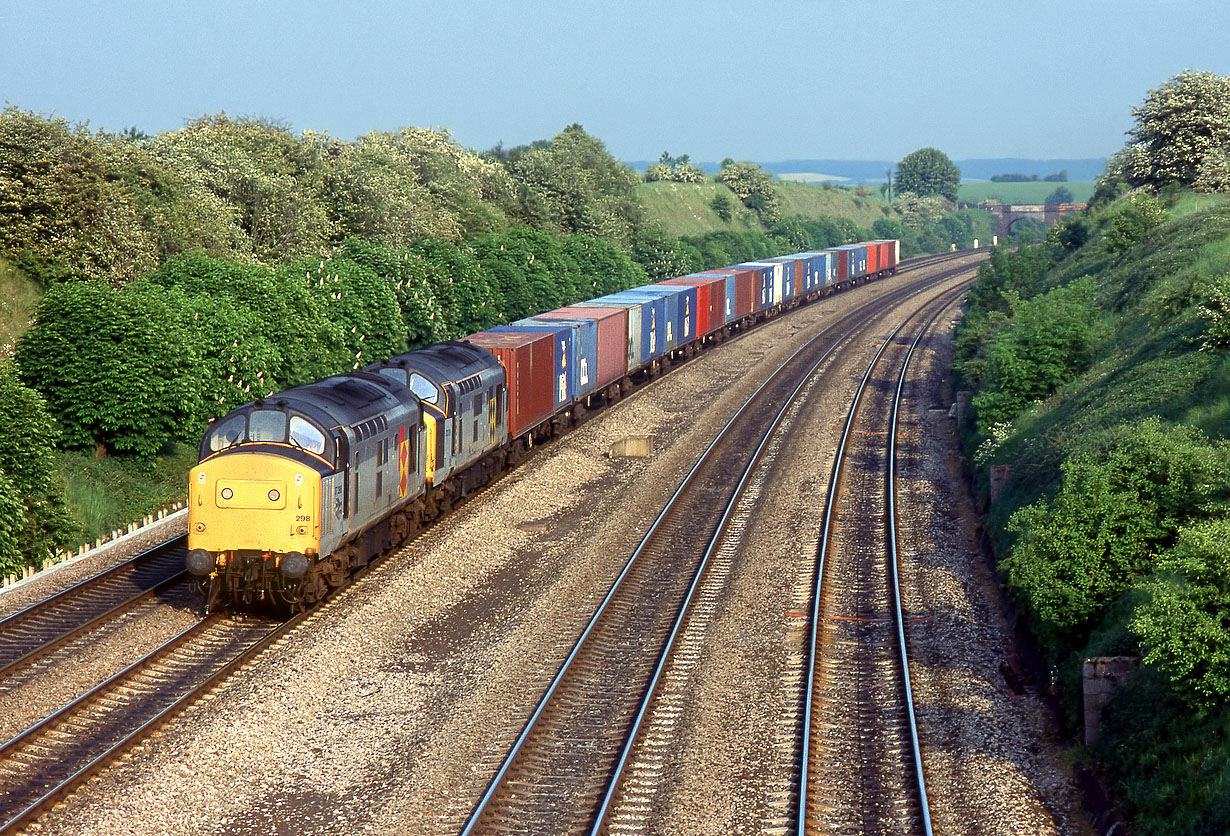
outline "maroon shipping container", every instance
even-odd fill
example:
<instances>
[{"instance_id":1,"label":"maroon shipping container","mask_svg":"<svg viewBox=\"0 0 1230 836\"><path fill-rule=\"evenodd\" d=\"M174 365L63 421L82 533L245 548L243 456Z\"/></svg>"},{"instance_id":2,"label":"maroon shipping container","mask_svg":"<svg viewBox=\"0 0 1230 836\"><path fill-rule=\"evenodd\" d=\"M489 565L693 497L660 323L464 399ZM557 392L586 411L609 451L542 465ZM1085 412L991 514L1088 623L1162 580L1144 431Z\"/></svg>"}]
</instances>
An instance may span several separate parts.
<instances>
[{"instance_id":1,"label":"maroon shipping container","mask_svg":"<svg viewBox=\"0 0 1230 836\"><path fill-rule=\"evenodd\" d=\"M758 305L760 293L759 278L759 270L732 267L730 268L702 272L696 275L709 275L714 274L729 275L733 274L736 278L736 290L733 311L736 320L751 315Z\"/></svg>"},{"instance_id":2,"label":"maroon shipping container","mask_svg":"<svg viewBox=\"0 0 1230 836\"><path fill-rule=\"evenodd\" d=\"M664 285L693 286L697 288L697 335L705 336L723 327L725 323L725 299L726 281L723 275L694 275L665 280L659 283Z\"/></svg>"},{"instance_id":3,"label":"maroon shipping container","mask_svg":"<svg viewBox=\"0 0 1230 836\"><path fill-rule=\"evenodd\" d=\"M580 307L565 307L537 315L536 319L577 320L597 320L597 359L596 384L599 389L623 377L628 372L628 312L626 308Z\"/></svg>"},{"instance_id":4,"label":"maroon shipping container","mask_svg":"<svg viewBox=\"0 0 1230 836\"><path fill-rule=\"evenodd\" d=\"M500 333L482 332L469 336L465 340L488 351L496 357L504 368L508 393L508 426L511 437L519 437L552 416L555 406L555 354L556 334L545 332Z\"/></svg>"}]
</instances>

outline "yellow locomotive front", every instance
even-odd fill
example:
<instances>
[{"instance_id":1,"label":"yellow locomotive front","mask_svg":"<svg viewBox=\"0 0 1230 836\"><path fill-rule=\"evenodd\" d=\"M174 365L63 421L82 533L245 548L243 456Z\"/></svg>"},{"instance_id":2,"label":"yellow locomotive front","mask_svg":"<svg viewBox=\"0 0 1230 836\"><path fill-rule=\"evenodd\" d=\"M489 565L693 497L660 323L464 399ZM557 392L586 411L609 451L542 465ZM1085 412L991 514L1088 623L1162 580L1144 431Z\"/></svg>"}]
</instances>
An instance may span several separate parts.
<instances>
[{"instance_id":1,"label":"yellow locomotive front","mask_svg":"<svg viewBox=\"0 0 1230 836\"><path fill-rule=\"evenodd\" d=\"M321 552L322 493L332 466L324 457L326 445L323 429L301 416L288 416L285 411L255 408L225 418L209 430L202 444L202 461L190 472L187 569L196 577L209 607L221 600L249 605L265 600L283 608L293 608L301 596L300 587Z\"/></svg>"}]
</instances>

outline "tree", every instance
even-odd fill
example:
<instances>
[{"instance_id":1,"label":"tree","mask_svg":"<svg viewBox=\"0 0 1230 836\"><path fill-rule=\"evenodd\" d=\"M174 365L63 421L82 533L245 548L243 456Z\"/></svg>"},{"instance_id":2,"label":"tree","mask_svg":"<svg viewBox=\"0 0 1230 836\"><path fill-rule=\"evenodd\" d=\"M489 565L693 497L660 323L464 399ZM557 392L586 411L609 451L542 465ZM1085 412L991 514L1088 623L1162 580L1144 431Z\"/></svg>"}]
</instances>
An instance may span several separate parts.
<instances>
[{"instance_id":1,"label":"tree","mask_svg":"<svg viewBox=\"0 0 1230 836\"><path fill-rule=\"evenodd\" d=\"M773 223L780 219L780 200L772 182L772 175L753 162L724 162L723 167L716 177L718 181L728 186L744 204L758 215L764 223Z\"/></svg>"},{"instance_id":2,"label":"tree","mask_svg":"<svg viewBox=\"0 0 1230 836\"><path fill-rule=\"evenodd\" d=\"M1074 197L1071 191L1067 188L1063 186L1059 186L1045 198L1043 202L1048 205L1066 204L1070 204L1074 202Z\"/></svg>"},{"instance_id":3,"label":"tree","mask_svg":"<svg viewBox=\"0 0 1230 836\"><path fill-rule=\"evenodd\" d=\"M1032 299L1022 301L1010 293L1006 294L1012 317L993 337L988 348L987 386L972 399L980 426L985 432L993 424L1011 420L1032 403L1049 395L1074 376L1086 364L1093 336L1090 332L1094 319L1094 284L1092 278L1086 277Z\"/></svg>"},{"instance_id":4,"label":"tree","mask_svg":"<svg viewBox=\"0 0 1230 836\"><path fill-rule=\"evenodd\" d=\"M0 446L0 573L11 572L50 556L69 537L72 527L66 508L63 488L57 476L54 452L59 435L44 398L21 382L12 360L0 360L0 436L5 440Z\"/></svg>"},{"instance_id":5,"label":"tree","mask_svg":"<svg viewBox=\"0 0 1230 836\"><path fill-rule=\"evenodd\" d=\"M184 296L143 280L115 290L94 283L74 282L56 285L44 296L31 329L19 340L15 354L24 381L44 395L63 432L65 446L84 447L99 443L151 459L166 441L194 437L198 429L201 350L194 335L184 330Z\"/></svg>"},{"instance_id":6,"label":"tree","mask_svg":"<svg viewBox=\"0 0 1230 836\"><path fill-rule=\"evenodd\" d=\"M905 157L898 163L895 186L899 192L911 192L921 197L940 196L952 202L956 202L960 180L960 171L944 153L932 147L927 147L915 151Z\"/></svg>"},{"instance_id":7,"label":"tree","mask_svg":"<svg viewBox=\"0 0 1230 836\"><path fill-rule=\"evenodd\" d=\"M1230 150L1230 77L1189 70L1175 75L1158 88L1150 90L1141 106L1132 110L1136 125L1129 131L1131 153L1116 161L1132 185L1159 187L1171 182L1192 186L1201 175L1206 162Z\"/></svg>"},{"instance_id":8,"label":"tree","mask_svg":"<svg viewBox=\"0 0 1230 836\"><path fill-rule=\"evenodd\" d=\"M507 164L516 192L514 214L536 228L567 233L575 232L611 240L622 246L630 246L634 231L641 223L643 211L635 189L641 178L631 169L613 158L601 141L589 135L578 125L572 125L553 138L547 147L529 150L519 155L511 154Z\"/></svg>"}]
</instances>

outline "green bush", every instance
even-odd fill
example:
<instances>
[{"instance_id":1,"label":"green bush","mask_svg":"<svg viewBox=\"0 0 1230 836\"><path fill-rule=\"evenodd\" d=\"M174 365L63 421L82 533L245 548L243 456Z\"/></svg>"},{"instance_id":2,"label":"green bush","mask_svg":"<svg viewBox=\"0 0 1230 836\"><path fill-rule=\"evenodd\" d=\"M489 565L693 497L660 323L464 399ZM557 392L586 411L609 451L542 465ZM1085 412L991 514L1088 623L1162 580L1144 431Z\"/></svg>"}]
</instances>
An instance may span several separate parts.
<instances>
[{"instance_id":1,"label":"green bush","mask_svg":"<svg viewBox=\"0 0 1230 836\"><path fill-rule=\"evenodd\" d=\"M1230 701L1230 566L1230 518L1205 521L1180 531L1174 548L1160 556L1155 567L1158 576L1145 584L1151 598L1139 608L1131 625L1141 638L1146 663L1158 665L1176 686L1178 694L1187 702L1206 710L1224 706Z\"/></svg>"},{"instance_id":2,"label":"green bush","mask_svg":"<svg viewBox=\"0 0 1230 836\"><path fill-rule=\"evenodd\" d=\"M5 440L0 446L0 530L0 573L19 569L27 560L32 563L47 557L64 544L73 530L66 511L63 489L56 475L54 451L59 435L44 398L22 382L12 361L0 359L0 437ZM14 549L21 558L14 562Z\"/></svg>"},{"instance_id":3,"label":"green bush","mask_svg":"<svg viewBox=\"0 0 1230 836\"><path fill-rule=\"evenodd\" d=\"M182 296L146 281L115 290L92 283L76 282L54 286L43 299L32 327L19 341L15 354L23 379L45 397L51 413L56 416L66 447L82 447L103 444L112 449L152 458L165 442L194 435L199 417L199 372L202 347L181 326L186 319Z\"/></svg>"},{"instance_id":4,"label":"green bush","mask_svg":"<svg viewBox=\"0 0 1230 836\"><path fill-rule=\"evenodd\" d=\"M1159 554L1175 544L1180 528L1209 511L1211 502L1221 497L1230 481L1230 446L1212 444L1197 429L1150 419L1121 427L1101 455L1077 454L1063 462L1060 492L1050 501L1044 499L1013 514L1008 528L1020 537L1001 565L1013 586L1024 593L1033 611L1046 623L1075 637L1086 633L1114 598L1133 586L1151 570Z\"/></svg>"},{"instance_id":5,"label":"green bush","mask_svg":"<svg viewBox=\"0 0 1230 836\"><path fill-rule=\"evenodd\" d=\"M1029 300L1016 299L1010 291L1005 294L1010 307L1010 316L991 338L987 352L985 388L974 396L973 403L980 427L984 432L993 424L1009 421L1032 403L1050 395L1086 365L1093 340L1092 328L1095 316L1093 305L1094 281L1087 277Z\"/></svg>"}]
</instances>

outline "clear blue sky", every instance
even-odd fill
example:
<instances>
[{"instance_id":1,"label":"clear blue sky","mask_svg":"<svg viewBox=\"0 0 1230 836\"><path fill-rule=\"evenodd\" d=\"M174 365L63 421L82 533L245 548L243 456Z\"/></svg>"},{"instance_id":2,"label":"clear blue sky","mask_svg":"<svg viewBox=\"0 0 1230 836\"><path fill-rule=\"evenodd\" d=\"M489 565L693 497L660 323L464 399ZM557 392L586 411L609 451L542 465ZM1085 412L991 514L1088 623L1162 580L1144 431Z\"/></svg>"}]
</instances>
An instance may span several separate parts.
<instances>
[{"instance_id":1,"label":"clear blue sky","mask_svg":"<svg viewBox=\"0 0 1230 836\"><path fill-rule=\"evenodd\" d=\"M654 159L665 149L700 160L821 158L894 160L920 146L935 145L953 157L1097 157L1116 151L1145 92L1187 67L1230 75L1230 4L1223 0L826 0L822 2L671 2L556 2L354 2L307 0L67 2L63 0L0 0L0 103L105 129L173 130L203 113L262 117L343 138L409 125L448 128L463 145L482 149L548 137L577 121L623 160Z\"/></svg>"}]
</instances>

